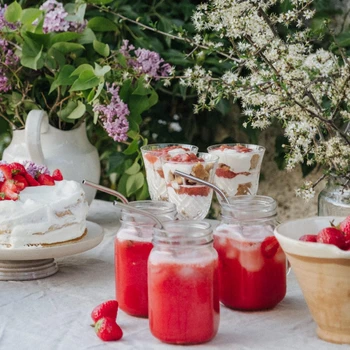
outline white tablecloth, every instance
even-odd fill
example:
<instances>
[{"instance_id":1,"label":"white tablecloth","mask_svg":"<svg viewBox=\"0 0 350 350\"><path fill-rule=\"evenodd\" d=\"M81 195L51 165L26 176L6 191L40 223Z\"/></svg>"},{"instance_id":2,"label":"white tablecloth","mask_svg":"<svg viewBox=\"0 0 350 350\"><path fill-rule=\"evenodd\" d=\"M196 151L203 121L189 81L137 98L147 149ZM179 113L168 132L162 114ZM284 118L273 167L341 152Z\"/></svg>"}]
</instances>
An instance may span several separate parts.
<instances>
[{"instance_id":1,"label":"white tablecloth","mask_svg":"<svg viewBox=\"0 0 350 350\"><path fill-rule=\"evenodd\" d=\"M114 259L113 241L118 227L118 215L112 203L96 200L91 205L88 219L101 225L104 229L104 239L100 245L84 253L58 259L59 271L54 275L40 280L17 282L0 282L0 349L12 350L31 349L60 349L64 350L93 349L148 349L152 350L163 349L179 349L181 346L163 344L151 335L148 326L148 320L132 317L119 310L118 321L124 332L124 337L118 342L102 342L95 334L90 317L91 310L102 301L115 298ZM211 342L195 346L201 349L276 350L286 349L307 350L326 350L349 349L350 345L336 345L319 340L315 332L316 326L311 317L293 273L288 275L288 290L285 299L273 310L261 312L237 312L221 306L221 318L218 334Z\"/></svg>"}]
</instances>

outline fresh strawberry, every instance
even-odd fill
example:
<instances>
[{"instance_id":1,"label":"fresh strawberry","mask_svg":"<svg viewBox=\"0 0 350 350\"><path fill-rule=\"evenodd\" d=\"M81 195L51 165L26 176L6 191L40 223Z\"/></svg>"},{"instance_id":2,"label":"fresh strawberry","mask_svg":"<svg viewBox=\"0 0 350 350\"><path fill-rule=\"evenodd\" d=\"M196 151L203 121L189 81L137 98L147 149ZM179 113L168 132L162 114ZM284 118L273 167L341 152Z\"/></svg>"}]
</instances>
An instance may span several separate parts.
<instances>
[{"instance_id":1,"label":"fresh strawberry","mask_svg":"<svg viewBox=\"0 0 350 350\"><path fill-rule=\"evenodd\" d=\"M22 189L20 190L22 190L26 187L28 186L28 182L24 176L18 174L13 176L13 180L15 180L15 183L18 188L19 184L23 184Z\"/></svg>"},{"instance_id":2,"label":"fresh strawberry","mask_svg":"<svg viewBox=\"0 0 350 350\"><path fill-rule=\"evenodd\" d=\"M344 235L340 230L335 227L327 227L323 229L317 234L317 242L323 243L326 244L332 244L336 246L341 249L346 249L346 243Z\"/></svg>"},{"instance_id":3,"label":"fresh strawberry","mask_svg":"<svg viewBox=\"0 0 350 350\"><path fill-rule=\"evenodd\" d=\"M55 184L55 182L51 175L45 174L40 174L37 179L37 180L40 184L41 185L54 186Z\"/></svg>"},{"instance_id":4,"label":"fresh strawberry","mask_svg":"<svg viewBox=\"0 0 350 350\"><path fill-rule=\"evenodd\" d=\"M63 180L63 176L60 170L59 169L55 169L52 174L52 178L56 181L60 181Z\"/></svg>"},{"instance_id":5,"label":"fresh strawberry","mask_svg":"<svg viewBox=\"0 0 350 350\"><path fill-rule=\"evenodd\" d=\"M1 187L0 192L3 192L5 195L5 199L13 200L17 200L19 196L18 195L19 191L20 192L18 188L15 184L15 181L13 180L6 180Z\"/></svg>"},{"instance_id":6,"label":"fresh strawberry","mask_svg":"<svg viewBox=\"0 0 350 350\"><path fill-rule=\"evenodd\" d=\"M0 167L0 173L1 171L3 175L5 179L5 180L12 179L12 174L10 166L7 164L1 164Z\"/></svg>"},{"instance_id":7,"label":"fresh strawberry","mask_svg":"<svg viewBox=\"0 0 350 350\"><path fill-rule=\"evenodd\" d=\"M144 156L146 160L147 158L148 162L149 162L153 164L156 163L159 158L160 157L152 152L148 152L150 153L145 153Z\"/></svg>"},{"instance_id":8,"label":"fresh strawberry","mask_svg":"<svg viewBox=\"0 0 350 350\"><path fill-rule=\"evenodd\" d=\"M177 162L182 162L180 163L187 162L192 163L202 161L204 160L202 158L198 158L194 153L185 153L183 154L178 154L169 159L172 161Z\"/></svg>"},{"instance_id":9,"label":"fresh strawberry","mask_svg":"<svg viewBox=\"0 0 350 350\"><path fill-rule=\"evenodd\" d=\"M35 179L28 173L27 172L24 176L28 183L28 186L40 186L40 183Z\"/></svg>"},{"instance_id":10,"label":"fresh strawberry","mask_svg":"<svg viewBox=\"0 0 350 350\"><path fill-rule=\"evenodd\" d=\"M261 251L263 256L268 259L273 257L276 253L279 247L279 244L277 240L274 236L269 236L265 238L261 245Z\"/></svg>"},{"instance_id":11,"label":"fresh strawberry","mask_svg":"<svg viewBox=\"0 0 350 350\"><path fill-rule=\"evenodd\" d=\"M123 335L123 332L119 325L116 323L115 319L108 317L104 317L100 319L99 319L95 325L95 330L98 337L104 341L108 341L117 340L121 339Z\"/></svg>"},{"instance_id":12,"label":"fresh strawberry","mask_svg":"<svg viewBox=\"0 0 350 350\"><path fill-rule=\"evenodd\" d=\"M317 235L313 234L306 234L302 236L298 239L301 241L310 242L317 242Z\"/></svg>"},{"instance_id":13,"label":"fresh strawberry","mask_svg":"<svg viewBox=\"0 0 350 350\"><path fill-rule=\"evenodd\" d=\"M91 316L92 320L96 323L99 319L103 317L107 317L111 318L115 320L117 315L118 309L118 302L115 300L109 300L100 304L94 308L91 314Z\"/></svg>"},{"instance_id":14,"label":"fresh strawberry","mask_svg":"<svg viewBox=\"0 0 350 350\"><path fill-rule=\"evenodd\" d=\"M350 215L348 216L340 223L339 227L342 232L346 235L349 235L350 238Z\"/></svg>"},{"instance_id":15,"label":"fresh strawberry","mask_svg":"<svg viewBox=\"0 0 350 350\"><path fill-rule=\"evenodd\" d=\"M208 196L210 192L210 188L206 186L180 186L180 188L176 190L175 190L177 194L182 195L180 194L185 194L191 196L204 196L204 197Z\"/></svg>"},{"instance_id":16,"label":"fresh strawberry","mask_svg":"<svg viewBox=\"0 0 350 350\"><path fill-rule=\"evenodd\" d=\"M11 168L12 175L23 175L27 172L25 168L22 164L16 162L12 162L14 163L9 164L10 170Z\"/></svg>"}]
</instances>

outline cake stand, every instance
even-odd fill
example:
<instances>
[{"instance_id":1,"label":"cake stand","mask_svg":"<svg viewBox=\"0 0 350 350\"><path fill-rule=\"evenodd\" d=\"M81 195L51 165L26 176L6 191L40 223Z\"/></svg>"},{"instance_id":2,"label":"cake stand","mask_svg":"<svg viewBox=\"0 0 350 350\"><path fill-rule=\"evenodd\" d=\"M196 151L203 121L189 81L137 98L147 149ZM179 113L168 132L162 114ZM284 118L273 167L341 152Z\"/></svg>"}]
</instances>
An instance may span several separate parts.
<instances>
[{"instance_id":1,"label":"cake stand","mask_svg":"<svg viewBox=\"0 0 350 350\"><path fill-rule=\"evenodd\" d=\"M103 240L103 230L101 226L93 222L87 221L87 234L81 239L75 242L45 247L16 248L12 249L6 248L0 248L0 281L15 281L34 280L47 277L53 275L59 270L55 258L58 258L83 252L91 249L98 245Z\"/></svg>"}]
</instances>

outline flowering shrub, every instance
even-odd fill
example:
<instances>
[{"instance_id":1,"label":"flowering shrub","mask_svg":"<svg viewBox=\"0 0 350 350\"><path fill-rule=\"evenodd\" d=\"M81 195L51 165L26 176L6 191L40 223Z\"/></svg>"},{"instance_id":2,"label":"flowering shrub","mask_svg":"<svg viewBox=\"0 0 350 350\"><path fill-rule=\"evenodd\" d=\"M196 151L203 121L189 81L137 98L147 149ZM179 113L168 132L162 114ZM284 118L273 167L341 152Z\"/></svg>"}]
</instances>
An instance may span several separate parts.
<instances>
[{"instance_id":1,"label":"flowering shrub","mask_svg":"<svg viewBox=\"0 0 350 350\"><path fill-rule=\"evenodd\" d=\"M143 141L140 131L141 115L158 102L158 96L151 82L170 76L172 68L155 52L141 48L137 49L127 41L119 48L113 46L113 40L104 41L105 37L116 35L118 28L114 21L92 11L94 2L90 0L89 5L81 1L63 4L54 0L49 0L36 7L23 7L15 1L0 8L0 115L14 129L24 127L27 114L31 109L42 109L47 111L50 124L62 130L67 130L79 127L85 120L89 126L102 127L112 139L120 144L118 151L123 152L128 160L122 173L135 164L132 173L126 173L121 191L129 196L137 194L137 190L145 193L146 184L141 170L138 143Z\"/></svg>"},{"instance_id":2,"label":"flowering shrub","mask_svg":"<svg viewBox=\"0 0 350 350\"><path fill-rule=\"evenodd\" d=\"M267 128L275 119L282 123L289 143L287 147L287 169L292 169L298 164L304 162L308 165L318 164L323 166L325 171L323 178L332 173L345 178L345 184L350 185L350 61L345 50L336 42L328 49L318 46L312 32L307 26L314 13L311 0L289 0L289 10L277 14L274 9L277 4L282 4L283 0L230 0L224 1L212 1L199 5L192 18L198 34L192 39L196 50L201 50L204 57L210 50L232 64L231 67L220 74L210 71L200 64L186 70L182 81L183 85L195 88L198 94L198 100L194 110L197 112L202 109L213 109L221 99L236 99L240 102L246 119L245 126L249 123L255 128ZM308 199L314 195L314 187L321 179L315 183L307 183L296 193Z\"/></svg>"}]
</instances>

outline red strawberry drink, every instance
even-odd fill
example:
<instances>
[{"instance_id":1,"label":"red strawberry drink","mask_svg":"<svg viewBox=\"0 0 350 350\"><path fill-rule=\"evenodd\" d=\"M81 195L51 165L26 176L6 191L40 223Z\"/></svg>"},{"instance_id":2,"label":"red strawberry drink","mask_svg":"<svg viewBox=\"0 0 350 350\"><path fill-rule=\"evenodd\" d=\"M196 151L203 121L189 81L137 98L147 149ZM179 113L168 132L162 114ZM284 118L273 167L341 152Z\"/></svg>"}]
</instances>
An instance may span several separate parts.
<instances>
[{"instance_id":1,"label":"red strawberry drink","mask_svg":"<svg viewBox=\"0 0 350 350\"><path fill-rule=\"evenodd\" d=\"M172 222L172 227L166 226L166 234L161 230L156 230L154 241L155 246L150 255L148 266L149 300L149 314L150 330L155 337L164 342L178 344L193 344L206 342L212 339L217 333L219 322L218 269L218 262L217 253L212 247L212 237L210 225L204 222L185 221Z\"/></svg>"},{"instance_id":2,"label":"red strawberry drink","mask_svg":"<svg viewBox=\"0 0 350 350\"><path fill-rule=\"evenodd\" d=\"M122 210L122 225L115 240L115 262L116 284L116 297L122 310L131 315L141 317L148 317L148 302L147 279L147 262L150 252L153 247L152 241L152 237L154 222L147 217ZM136 202L131 202L130 205L147 211L155 215L161 220L173 220L176 215L176 210L174 204L166 202L148 201L140 201Z\"/></svg>"},{"instance_id":3,"label":"red strawberry drink","mask_svg":"<svg viewBox=\"0 0 350 350\"><path fill-rule=\"evenodd\" d=\"M204 185L174 174L176 170L189 174L206 181L212 182L214 177L215 171L217 165L218 157L207 153L199 153L197 157L194 153L186 153L173 156L162 157L164 177L167 186L168 196L168 200L176 205L179 219L191 219L195 220L202 219L206 216L211 206L212 194L212 189Z\"/></svg>"},{"instance_id":4,"label":"red strawberry drink","mask_svg":"<svg viewBox=\"0 0 350 350\"><path fill-rule=\"evenodd\" d=\"M215 145L208 147L208 153L219 156L219 160L214 179L214 183L222 190L223 190L228 198L238 195L254 195L257 193L259 180L260 170L265 148L261 146L246 144L223 144L221 145ZM217 198L221 201L221 198Z\"/></svg>"},{"instance_id":5,"label":"red strawberry drink","mask_svg":"<svg viewBox=\"0 0 350 350\"><path fill-rule=\"evenodd\" d=\"M142 154L144 162L146 173L147 182L151 199L154 200L167 200L168 197L160 158L165 155L173 156L177 154L182 154L188 152L197 153L198 147L192 145L182 144L175 144L165 143L163 144L152 144L146 145L141 147Z\"/></svg>"},{"instance_id":6,"label":"red strawberry drink","mask_svg":"<svg viewBox=\"0 0 350 350\"><path fill-rule=\"evenodd\" d=\"M221 223L214 232L214 246L219 256L219 274L220 300L226 307L242 310L260 310L272 308L282 300L286 293L286 257L273 234L274 229L276 204L272 198L260 196L238 196L236 201L230 200L231 204L223 204L223 218Z\"/></svg>"}]
</instances>

